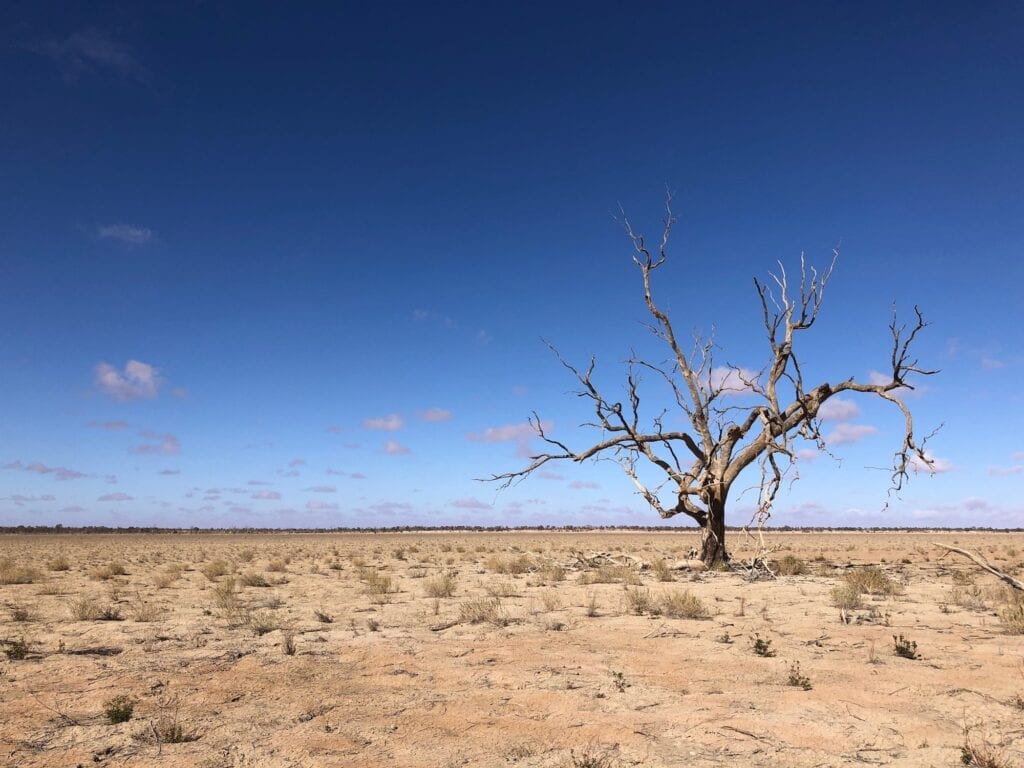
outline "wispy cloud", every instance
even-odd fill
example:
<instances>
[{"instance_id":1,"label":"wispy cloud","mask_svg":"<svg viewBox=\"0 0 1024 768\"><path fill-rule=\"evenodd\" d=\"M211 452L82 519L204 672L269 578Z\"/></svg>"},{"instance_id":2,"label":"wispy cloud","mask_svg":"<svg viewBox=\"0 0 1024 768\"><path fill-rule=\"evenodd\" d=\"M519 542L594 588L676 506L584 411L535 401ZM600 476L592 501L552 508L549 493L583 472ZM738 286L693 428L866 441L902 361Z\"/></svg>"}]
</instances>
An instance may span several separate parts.
<instances>
[{"instance_id":1,"label":"wispy cloud","mask_svg":"<svg viewBox=\"0 0 1024 768\"><path fill-rule=\"evenodd\" d=\"M358 480L367 479L366 475L360 472L350 472L328 468L325 472L328 475L345 477Z\"/></svg>"},{"instance_id":2,"label":"wispy cloud","mask_svg":"<svg viewBox=\"0 0 1024 768\"><path fill-rule=\"evenodd\" d=\"M322 493L326 493L328 494L337 492L337 488L335 486L323 485L313 486L302 489L305 492Z\"/></svg>"},{"instance_id":3,"label":"wispy cloud","mask_svg":"<svg viewBox=\"0 0 1024 768\"><path fill-rule=\"evenodd\" d=\"M130 423L123 421L116 421L96 422L95 421L87 423L87 427L99 429L106 431L122 431L130 427Z\"/></svg>"},{"instance_id":4,"label":"wispy cloud","mask_svg":"<svg viewBox=\"0 0 1024 768\"><path fill-rule=\"evenodd\" d=\"M158 369L148 364L134 360L129 360L122 371L105 362L98 363L94 369L96 387L115 400L123 402L157 397L161 382Z\"/></svg>"},{"instance_id":5,"label":"wispy cloud","mask_svg":"<svg viewBox=\"0 0 1024 768\"><path fill-rule=\"evenodd\" d=\"M97 225L96 234L100 239L113 240L129 245L142 245L153 241L154 234L151 229L122 223L107 225Z\"/></svg>"},{"instance_id":6,"label":"wispy cloud","mask_svg":"<svg viewBox=\"0 0 1024 768\"><path fill-rule=\"evenodd\" d=\"M391 455L405 455L411 453L411 451L408 447L401 445L398 441L389 440L384 445L384 452Z\"/></svg>"},{"instance_id":7,"label":"wispy cloud","mask_svg":"<svg viewBox=\"0 0 1024 768\"><path fill-rule=\"evenodd\" d=\"M866 425L841 423L823 437L825 441L828 445L834 446L854 444L859 442L867 437L878 433L878 429L870 425Z\"/></svg>"},{"instance_id":8,"label":"wispy cloud","mask_svg":"<svg viewBox=\"0 0 1024 768\"><path fill-rule=\"evenodd\" d=\"M133 500L133 497L123 492L118 492L116 493L106 494L98 498L97 501L102 502L120 502Z\"/></svg>"},{"instance_id":9,"label":"wispy cloud","mask_svg":"<svg viewBox=\"0 0 1024 768\"><path fill-rule=\"evenodd\" d=\"M134 446L129 449L130 453L137 455L178 455L181 451L181 447L180 442L176 436L170 433L162 434L148 431L139 434L145 439L153 442L146 443Z\"/></svg>"},{"instance_id":10,"label":"wispy cloud","mask_svg":"<svg viewBox=\"0 0 1024 768\"><path fill-rule=\"evenodd\" d=\"M180 475L181 471L178 469L163 469L158 474L165 476L173 476Z\"/></svg>"},{"instance_id":11,"label":"wispy cloud","mask_svg":"<svg viewBox=\"0 0 1024 768\"><path fill-rule=\"evenodd\" d=\"M339 511L339 505L335 503L325 502L316 500L308 501L304 508L311 511Z\"/></svg>"},{"instance_id":12,"label":"wispy cloud","mask_svg":"<svg viewBox=\"0 0 1024 768\"><path fill-rule=\"evenodd\" d=\"M588 481L573 481L568 484L568 488L573 489L596 489L600 487L599 483Z\"/></svg>"},{"instance_id":13,"label":"wispy cloud","mask_svg":"<svg viewBox=\"0 0 1024 768\"><path fill-rule=\"evenodd\" d=\"M453 413L449 410L437 407L433 407L418 414L419 418L425 421L432 422L441 422L451 420Z\"/></svg>"},{"instance_id":14,"label":"wispy cloud","mask_svg":"<svg viewBox=\"0 0 1024 768\"><path fill-rule=\"evenodd\" d=\"M63 467L51 467L39 462L34 462L29 464L25 464L19 460L17 460L0 466L1 469L16 470L21 470L42 475L47 475L51 474L58 480L64 481L78 479L88 477L85 473Z\"/></svg>"},{"instance_id":15,"label":"wispy cloud","mask_svg":"<svg viewBox=\"0 0 1024 768\"><path fill-rule=\"evenodd\" d=\"M819 410L818 415L822 421L834 421L843 422L852 420L860 415L860 409L854 401L836 396L826 401Z\"/></svg>"},{"instance_id":16,"label":"wispy cloud","mask_svg":"<svg viewBox=\"0 0 1024 768\"><path fill-rule=\"evenodd\" d=\"M363 421L363 425L364 429L373 430L392 431L396 431L401 429L404 423L400 415L392 413L386 416L377 418L368 418Z\"/></svg>"},{"instance_id":17,"label":"wispy cloud","mask_svg":"<svg viewBox=\"0 0 1024 768\"><path fill-rule=\"evenodd\" d=\"M709 385L711 389L720 390L723 396L736 396L753 392L758 379L758 372L740 367L717 366L711 369L709 376Z\"/></svg>"},{"instance_id":18,"label":"wispy cloud","mask_svg":"<svg viewBox=\"0 0 1024 768\"><path fill-rule=\"evenodd\" d=\"M343 432L344 428L339 425L330 425L326 428L326 432L333 434L339 434Z\"/></svg>"},{"instance_id":19,"label":"wispy cloud","mask_svg":"<svg viewBox=\"0 0 1024 768\"><path fill-rule=\"evenodd\" d=\"M250 495L250 498L254 500L281 500L281 495L279 492L270 490L265 490L256 492Z\"/></svg>"},{"instance_id":20,"label":"wispy cloud","mask_svg":"<svg viewBox=\"0 0 1024 768\"><path fill-rule=\"evenodd\" d=\"M291 460L288 464L289 467L297 467L306 465L306 460L299 458Z\"/></svg>"},{"instance_id":21,"label":"wispy cloud","mask_svg":"<svg viewBox=\"0 0 1024 768\"><path fill-rule=\"evenodd\" d=\"M486 503L472 497L466 498L453 500L450 504L451 507L462 509L487 510L491 509L492 505Z\"/></svg>"},{"instance_id":22,"label":"wispy cloud","mask_svg":"<svg viewBox=\"0 0 1024 768\"><path fill-rule=\"evenodd\" d=\"M940 474L950 472L954 470L955 466L951 460L935 456L928 451L924 451L927 461L926 461L915 455L911 457L909 464L910 469L917 473Z\"/></svg>"},{"instance_id":23,"label":"wispy cloud","mask_svg":"<svg viewBox=\"0 0 1024 768\"><path fill-rule=\"evenodd\" d=\"M989 474L993 476L1009 476L1013 475L1024 474L1024 452L1015 452L1011 457L1012 462L1009 466L993 467L989 469Z\"/></svg>"},{"instance_id":24,"label":"wispy cloud","mask_svg":"<svg viewBox=\"0 0 1024 768\"><path fill-rule=\"evenodd\" d=\"M38 496L28 496L20 494L14 494L14 495L1 499L12 502L16 507L22 507L26 504L30 503L47 502L52 502L56 500L56 497L50 494L46 494Z\"/></svg>"},{"instance_id":25,"label":"wispy cloud","mask_svg":"<svg viewBox=\"0 0 1024 768\"><path fill-rule=\"evenodd\" d=\"M528 456L530 452L529 445L530 439L538 435L536 427L531 423L514 424L488 428L480 432L467 433L466 437L469 441L486 443L507 442L514 442L517 447L517 453L521 456ZM544 421L540 424L545 431L551 430L553 426L550 421Z\"/></svg>"},{"instance_id":26,"label":"wispy cloud","mask_svg":"<svg viewBox=\"0 0 1024 768\"><path fill-rule=\"evenodd\" d=\"M110 75L145 83L150 79L149 71L140 63L131 46L115 40L105 31L92 27L79 30L64 38L52 37L28 45L27 49L52 59L66 82L75 84L83 74Z\"/></svg>"}]
</instances>

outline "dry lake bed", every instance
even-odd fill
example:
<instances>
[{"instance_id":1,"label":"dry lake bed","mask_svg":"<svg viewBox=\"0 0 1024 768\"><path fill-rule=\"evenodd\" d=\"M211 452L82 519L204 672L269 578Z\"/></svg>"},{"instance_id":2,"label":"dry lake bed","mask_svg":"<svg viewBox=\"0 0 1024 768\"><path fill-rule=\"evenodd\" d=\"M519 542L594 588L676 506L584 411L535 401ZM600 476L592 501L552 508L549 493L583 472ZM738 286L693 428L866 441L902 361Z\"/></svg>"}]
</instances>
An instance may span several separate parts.
<instances>
[{"instance_id":1,"label":"dry lake bed","mask_svg":"<svg viewBox=\"0 0 1024 768\"><path fill-rule=\"evenodd\" d=\"M178 766L192 768L319 766L497 766L591 768L630 766L1024 766L1024 602L975 565L934 545L934 541L975 551L1009 574L1024 574L1024 533L771 533L777 579L747 581L741 573L675 570L697 539L693 532L547 532L318 534L5 535L0 541L0 766ZM753 541L734 533L733 554L749 558Z\"/></svg>"}]
</instances>

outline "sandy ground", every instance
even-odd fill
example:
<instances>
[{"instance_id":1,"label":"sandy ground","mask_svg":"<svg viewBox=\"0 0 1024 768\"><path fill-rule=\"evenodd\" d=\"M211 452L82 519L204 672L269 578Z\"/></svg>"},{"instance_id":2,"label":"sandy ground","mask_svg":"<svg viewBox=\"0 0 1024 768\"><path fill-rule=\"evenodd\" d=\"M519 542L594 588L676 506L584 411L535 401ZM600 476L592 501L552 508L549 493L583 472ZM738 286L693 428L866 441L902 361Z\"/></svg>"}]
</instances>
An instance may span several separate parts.
<instances>
[{"instance_id":1,"label":"sandy ground","mask_svg":"<svg viewBox=\"0 0 1024 768\"><path fill-rule=\"evenodd\" d=\"M937 540L982 552L996 565L1018 575L1024 571L1024 534L779 534L769 538L777 559L789 554L806 564L808 573L752 583L735 573L660 572L654 569L576 567L571 551L606 552L675 565L697 539L692 533L543 533L533 534L37 536L0 536L0 764L14 766L455 766L841 766L846 765L961 766L965 743L994 766L1024 766L1024 635L1012 633L999 613L1008 598L999 581L930 545ZM872 565L891 579L895 594L862 595L862 606L841 612L832 591L850 575ZM668 617L663 599L687 592L699 599L706 617ZM114 725L104 713L105 703L120 695L133 703L132 719ZM917 660L894 654L894 634L917 643ZM755 653L754 639L767 641L768 656ZM95 611L106 611L122 620L96 620Z\"/></svg>"}]
</instances>

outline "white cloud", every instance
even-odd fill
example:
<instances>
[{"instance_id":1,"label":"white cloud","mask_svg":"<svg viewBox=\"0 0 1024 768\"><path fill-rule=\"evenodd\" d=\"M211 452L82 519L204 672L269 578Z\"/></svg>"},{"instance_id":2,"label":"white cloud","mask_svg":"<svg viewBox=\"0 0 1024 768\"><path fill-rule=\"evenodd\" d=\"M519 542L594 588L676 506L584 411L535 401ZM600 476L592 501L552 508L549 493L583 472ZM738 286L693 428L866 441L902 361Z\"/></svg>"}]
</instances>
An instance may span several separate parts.
<instances>
[{"instance_id":1,"label":"white cloud","mask_svg":"<svg viewBox=\"0 0 1024 768\"><path fill-rule=\"evenodd\" d=\"M337 489L335 486L322 485L316 486L309 487L301 489L306 492L323 493L336 493Z\"/></svg>"},{"instance_id":2,"label":"white cloud","mask_svg":"<svg viewBox=\"0 0 1024 768\"><path fill-rule=\"evenodd\" d=\"M397 414L392 413L384 417L376 418L368 418L363 421L363 425L364 429L373 430L392 431L396 431L402 428L404 422L401 417Z\"/></svg>"},{"instance_id":3,"label":"white cloud","mask_svg":"<svg viewBox=\"0 0 1024 768\"><path fill-rule=\"evenodd\" d=\"M112 39L108 33L92 27L85 27L62 39L52 37L28 46L28 50L49 57L56 65L67 83L76 83L82 74L111 74L145 83L150 79L149 72L139 61L130 46Z\"/></svg>"},{"instance_id":4,"label":"white cloud","mask_svg":"<svg viewBox=\"0 0 1024 768\"><path fill-rule=\"evenodd\" d=\"M600 487L598 483L587 481L573 481L568 484L568 488L573 489L596 489Z\"/></svg>"},{"instance_id":5,"label":"white cloud","mask_svg":"<svg viewBox=\"0 0 1024 768\"><path fill-rule=\"evenodd\" d=\"M818 415L822 421L836 421L843 422L852 420L860 415L860 410L857 404L850 400L835 396L825 402L819 410Z\"/></svg>"},{"instance_id":6,"label":"white cloud","mask_svg":"<svg viewBox=\"0 0 1024 768\"><path fill-rule=\"evenodd\" d=\"M926 462L916 455L911 457L908 465L911 470L918 473L940 474L949 472L954 470L955 466L951 460L934 456L931 452L925 451Z\"/></svg>"},{"instance_id":7,"label":"white cloud","mask_svg":"<svg viewBox=\"0 0 1024 768\"><path fill-rule=\"evenodd\" d=\"M509 441L517 443L517 453L521 456L528 456L530 452L529 447L529 442L531 438L535 437L539 434L535 425L531 423L521 423L488 428L481 432L467 433L466 438L471 441L476 442L492 443ZM546 431L552 430L553 424L549 421L541 421L542 428Z\"/></svg>"},{"instance_id":8,"label":"white cloud","mask_svg":"<svg viewBox=\"0 0 1024 768\"><path fill-rule=\"evenodd\" d=\"M115 240L130 245L141 245L150 242L153 238L153 234L152 229L120 223L104 226L97 226L97 236L102 239Z\"/></svg>"},{"instance_id":9,"label":"white cloud","mask_svg":"<svg viewBox=\"0 0 1024 768\"><path fill-rule=\"evenodd\" d=\"M324 502L316 500L308 501L304 508L311 511L339 511L339 505L335 503Z\"/></svg>"},{"instance_id":10,"label":"white cloud","mask_svg":"<svg viewBox=\"0 0 1024 768\"><path fill-rule=\"evenodd\" d=\"M78 479L87 477L88 476L84 473L64 467L51 467L38 462L34 462L27 465L18 460L2 465L1 469L18 470L22 470L42 475L53 474L56 479L61 481Z\"/></svg>"},{"instance_id":11,"label":"white cloud","mask_svg":"<svg viewBox=\"0 0 1024 768\"><path fill-rule=\"evenodd\" d=\"M266 490L264 491L259 491L251 494L250 498L254 500L281 500L281 494L276 491Z\"/></svg>"},{"instance_id":12,"label":"white cloud","mask_svg":"<svg viewBox=\"0 0 1024 768\"><path fill-rule=\"evenodd\" d=\"M721 390L722 396L735 396L755 392L752 384L756 384L758 379L758 373L749 369L719 366L711 369L709 377L709 387L714 390Z\"/></svg>"},{"instance_id":13,"label":"white cloud","mask_svg":"<svg viewBox=\"0 0 1024 768\"><path fill-rule=\"evenodd\" d=\"M491 510L491 505L471 497L467 498L453 500L449 505L453 507L462 509Z\"/></svg>"},{"instance_id":14,"label":"white cloud","mask_svg":"<svg viewBox=\"0 0 1024 768\"><path fill-rule=\"evenodd\" d=\"M823 437L826 443L833 446L853 444L859 442L869 435L877 434L878 430L875 426L844 423L841 423Z\"/></svg>"},{"instance_id":15,"label":"white cloud","mask_svg":"<svg viewBox=\"0 0 1024 768\"><path fill-rule=\"evenodd\" d=\"M170 433L161 434L147 431L142 433L143 438L156 442L147 443L135 446L129 449L131 453L138 455L178 455L181 451L181 447L180 442L176 436Z\"/></svg>"},{"instance_id":16,"label":"white cloud","mask_svg":"<svg viewBox=\"0 0 1024 768\"><path fill-rule=\"evenodd\" d=\"M452 417L452 412L449 410L437 407L433 407L425 411L419 413L419 418L425 421L434 422L449 421Z\"/></svg>"},{"instance_id":17,"label":"white cloud","mask_svg":"<svg viewBox=\"0 0 1024 768\"><path fill-rule=\"evenodd\" d=\"M134 498L123 492L119 492L117 493L107 494L100 497L97 500L101 502L115 502L130 501Z\"/></svg>"},{"instance_id":18,"label":"white cloud","mask_svg":"<svg viewBox=\"0 0 1024 768\"><path fill-rule=\"evenodd\" d=\"M128 360L122 372L106 362L98 363L94 369L96 386L103 392L118 401L129 401L143 399L151 399L157 397L161 382L158 369L148 364L134 360Z\"/></svg>"},{"instance_id":19,"label":"white cloud","mask_svg":"<svg viewBox=\"0 0 1024 768\"><path fill-rule=\"evenodd\" d=\"M393 440L390 440L385 443L384 448L385 453L392 455L403 455L411 453L410 449Z\"/></svg>"}]
</instances>

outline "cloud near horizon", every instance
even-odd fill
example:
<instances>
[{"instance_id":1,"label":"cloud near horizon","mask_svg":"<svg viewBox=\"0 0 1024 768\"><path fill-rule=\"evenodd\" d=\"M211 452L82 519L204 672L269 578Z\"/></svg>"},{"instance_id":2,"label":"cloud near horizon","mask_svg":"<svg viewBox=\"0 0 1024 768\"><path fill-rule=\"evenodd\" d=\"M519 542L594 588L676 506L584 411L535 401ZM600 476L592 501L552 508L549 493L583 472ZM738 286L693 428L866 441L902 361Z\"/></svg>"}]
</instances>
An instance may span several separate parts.
<instances>
[{"instance_id":1,"label":"cloud near horizon","mask_svg":"<svg viewBox=\"0 0 1024 768\"><path fill-rule=\"evenodd\" d=\"M94 368L95 382L100 391L117 401L124 402L157 398L161 382L158 369L141 361L128 360L122 372L107 362L99 362Z\"/></svg>"},{"instance_id":2,"label":"cloud near horizon","mask_svg":"<svg viewBox=\"0 0 1024 768\"><path fill-rule=\"evenodd\" d=\"M450 506L461 509L490 510L492 506L473 497L469 497L467 498L457 499L450 502Z\"/></svg>"}]
</instances>

